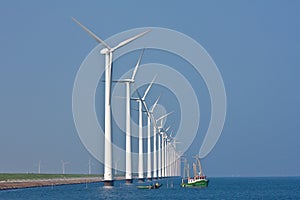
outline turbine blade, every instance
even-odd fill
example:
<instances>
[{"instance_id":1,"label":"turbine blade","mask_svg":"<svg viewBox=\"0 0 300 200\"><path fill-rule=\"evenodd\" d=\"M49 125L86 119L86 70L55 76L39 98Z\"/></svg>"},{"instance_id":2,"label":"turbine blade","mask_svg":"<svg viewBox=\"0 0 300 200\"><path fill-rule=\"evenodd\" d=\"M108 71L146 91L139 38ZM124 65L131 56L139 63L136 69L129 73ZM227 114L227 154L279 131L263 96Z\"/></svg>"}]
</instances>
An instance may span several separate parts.
<instances>
[{"instance_id":1,"label":"turbine blade","mask_svg":"<svg viewBox=\"0 0 300 200\"><path fill-rule=\"evenodd\" d=\"M79 22L78 20L73 17L72 16L72 20L75 22L80 26L90 35L99 43L100 43L106 47L106 48L110 50L111 48L101 39L86 27Z\"/></svg>"},{"instance_id":2,"label":"turbine blade","mask_svg":"<svg viewBox=\"0 0 300 200\"><path fill-rule=\"evenodd\" d=\"M163 119L165 118L174 112L175 111L172 111L162 116L156 120L158 122Z\"/></svg>"},{"instance_id":3,"label":"turbine blade","mask_svg":"<svg viewBox=\"0 0 300 200\"><path fill-rule=\"evenodd\" d=\"M149 32L150 32L150 30L146 30L148 31L145 31L141 33L126 40L118 44L118 45L111 49L111 51L113 51L131 42L135 40Z\"/></svg>"},{"instance_id":4,"label":"turbine blade","mask_svg":"<svg viewBox=\"0 0 300 200\"><path fill-rule=\"evenodd\" d=\"M150 111L152 113L157 105L159 100L161 96L159 96L156 101L153 105Z\"/></svg>"},{"instance_id":5,"label":"turbine blade","mask_svg":"<svg viewBox=\"0 0 300 200\"><path fill-rule=\"evenodd\" d=\"M157 132L159 132L159 128L158 127L155 119L153 113L150 112L151 120L152 121L155 128L156 128Z\"/></svg>"},{"instance_id":6,"label":"turbine blade","mask_svg":"<svg viewBox=\"0 0 300 200\"><path fill-rule=\"evenodd\" d=\"M110 86L110 90L109 101L109 105L111 105L112 93L111 94L112 88L111 89L112 85L112 79L113 67L112 56L112 52L108 52L110 53L110 57L109 62L110 62L109 66L111 66L111 68L106 70L109 70L110 76L109 74L110 78L110 84L109 82Z\"/></svg>"},{"instance_id":7,"label":"turbine blade","mask_svg":"<svg viewBox=\"0 0 300 200\"><path fill-rule=\"evenodd\" d=\"M119 80L112 80L112 82L117 83L128 83L129 82L130 84L131 80L132 79L121 79Z\"/></svg>"},{"instance_id":8,"label":"turbine blade","mask_svg":"<svg viewBox=\"0 0 300 200\"><path fill-rule=\"evenodd\" d=\"M153 79L146 90L142 99L144 100L149 91L153 84L157 76L156 74Z\"/></svg>"},{"instance_id":9,"label":"turbine blade","mask_svg":"<svg viewBox=\"0 0 300 200\"><path fill-rule=\"evenodd\" d=\"M135 76L137 72L137 70L140 64L143 54L145 49L143 49L138 60L133 72L131 80L134 81Z\"/></svg>"},{"instance_id":10,"label":"turbine blade","mask_svg":"<svg viewBox=\"0 0 300 200\"><path fill-rule=\"evenodd\" d=\"M165 131L166 133L170 128L170 126L166 128Z\"/></svg>"}]
</instances>

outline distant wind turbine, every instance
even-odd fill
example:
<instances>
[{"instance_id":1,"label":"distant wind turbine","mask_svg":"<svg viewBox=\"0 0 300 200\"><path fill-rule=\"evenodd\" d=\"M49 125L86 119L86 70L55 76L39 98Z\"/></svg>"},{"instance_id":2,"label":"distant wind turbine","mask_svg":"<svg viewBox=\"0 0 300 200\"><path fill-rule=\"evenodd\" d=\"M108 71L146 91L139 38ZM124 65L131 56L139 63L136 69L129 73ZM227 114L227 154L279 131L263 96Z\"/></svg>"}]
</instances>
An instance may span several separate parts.
<instances>
[{"instance_id":1,"label":"distant wind turbine","mask_svg":"<svg viewBox=\"0 0 300 200\"><path fill-rule=\"evenodd\" d=\"M173 133L173 129L169 136L168 140L169 146L170 147L169 150L169 168L170 176L177 176L178 167L177 164L178 160L176 146L177 143L181 143L182 142L178 142L177 139L174 138Z\"/></svg>"},{"instance_id":2,"label":"distant wind turbine","mask_svg":"<svg viewBox=\"0 0 300 200\"><path fill-rule=\"evenodd\" d=\"M65 166L68 164L70 164L70 162L65 162L62 160L61 159L62 169L62 174L65 174Z\"/></svg>"},{"instance_id":3,"label":"distant wind turbine","mask_svg":"<svg viewBox=\"0 0 300 200\"><path fill-rule=\"evenodd\" d=\"M38 174L42 173L41 172L41 160L39 160L38 165Z\"/></svg>"},{"instance_id":4,"label":"distant wind turbine","mask_svg":"<svg viewBox=\"0 0 300 200\"><path fill-rule=\"evenodd\" d=\"M92 165L93 165L91 161L91 158L89 158L88 163L88 174L92 174Z\"/></svg>"},{"instance_id":5,"label":"distant wind turbine","mask_svg":"<svg viewBox=\"0 0 300 200\"><path fill-rule=\"evenodd\" d=\"M168 157L167 153L168 149L167 143L168 137L167 132L170 127L168 127L168 128L162 131L163 137L163 153L164 157L163 162L163 177L167 177L168 175L167 167L168 163Z\"/></svg>"}]
</instances>

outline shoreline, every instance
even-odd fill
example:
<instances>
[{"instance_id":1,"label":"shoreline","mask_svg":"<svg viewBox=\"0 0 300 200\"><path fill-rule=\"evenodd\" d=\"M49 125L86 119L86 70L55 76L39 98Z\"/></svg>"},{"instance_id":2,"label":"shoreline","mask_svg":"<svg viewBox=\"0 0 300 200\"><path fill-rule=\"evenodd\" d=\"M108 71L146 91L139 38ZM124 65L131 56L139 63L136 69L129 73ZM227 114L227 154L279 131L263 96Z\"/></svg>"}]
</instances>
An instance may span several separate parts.
<instances>
[{"instance_id":1,"label":"shoreline","mask_svg":"<svg viewBox=\"0 0 300 200\"><path fill-rule=\"evenodd\" d=\"M81 177L83 178L67 178L51 179L47 179L27 180L14 180L4 181L0 181L0 191L3 190L17 189L26 188L40 187L53 186L63 185L72 184L91 183L96 182L102 182L104 178L100 177L85 177L87 178Z\"/></svg>"},{"instance_id":2,"label":"shoreline","mask_svg":"<svg viewBox=\"0 0 300 200\"><path fill-rule=\"evenodd\" d=\"M10 180L0 181L0 191L4 190L19 189L25 188L42 187L52 186L67 185L76 184L89 183L102 182L104 181L103 177L79 177L77 178L63 178L43 179L28 179L14 180ZM125 177L115 177L115 180L125 180Z\"/></svg>"}]
</instances>

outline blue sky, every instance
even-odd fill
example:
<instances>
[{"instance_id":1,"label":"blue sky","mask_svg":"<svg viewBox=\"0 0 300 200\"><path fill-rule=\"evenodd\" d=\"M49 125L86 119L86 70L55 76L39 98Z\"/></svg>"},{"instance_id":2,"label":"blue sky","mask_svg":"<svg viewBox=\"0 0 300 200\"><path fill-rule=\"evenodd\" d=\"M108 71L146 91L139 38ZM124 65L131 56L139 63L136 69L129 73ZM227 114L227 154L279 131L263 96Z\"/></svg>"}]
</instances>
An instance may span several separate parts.
<instances>
[{"instance_id":1,"label":"blue sky","mask_svg":"<svg viewBox=\"0 0 300 200\"><path fill-rule=\"evenodd\" d=\"M300 97L299 92L299 44L300 26L299 15L300 3L296 1L190 1L181 2L165 1L151 1L147 2L135 1L120 2L114 1L82 1L74 3L73 1L1 1L0 12L1 35L0 40L0 89L1 93L0 116L0 172L36 172L38 160L42 160L43 172L61 172L60 160L70 161L67 172L80 173L87 172L88 154L77 135L72 116L72 90L76 74L83 59L97 44L91 39L71 20L71 16L76 17L100 36L105 39L119 32L138 27L153 26L168 28L179 31L193 38L205 48L215 61L223 78L227 94L227 117L223 132L215 148L203 161L205 172L211 176L299 176L300 161L299 108ZM94 159L94 168L100 168Z\"/></svg>"}]
</instances>

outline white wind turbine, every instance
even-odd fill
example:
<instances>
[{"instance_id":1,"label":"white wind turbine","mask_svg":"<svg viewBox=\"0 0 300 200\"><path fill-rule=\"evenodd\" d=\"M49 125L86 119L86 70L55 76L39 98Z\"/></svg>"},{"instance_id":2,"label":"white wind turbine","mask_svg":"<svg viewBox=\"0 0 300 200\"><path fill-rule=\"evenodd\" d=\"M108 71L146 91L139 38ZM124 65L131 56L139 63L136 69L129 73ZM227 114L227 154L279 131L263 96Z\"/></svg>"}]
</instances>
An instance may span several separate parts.
<instances>
[{"instance_id":1,"label":"white wind turbine","mask_svg":"<svg viewBox=\"0 0 300 200\"><path fill-rule=\"evenodd\" d=\"M167 151L168 153L168 147L167 143L168 139L167 131L168 131L170 127L168 127L168 128L164 130L163 128L162 132L163 144L163 148L162 152L164 156L163 155L164 159L163 157L162 162L163 163L162 165L163 167L162 166L163 171L162 173L163 177L167 177L168 175L167 167L168 163L168 156Z\"/></svg>"},{"instance_id":2,"label":"white wind turbine","mask_svg":"<svg viewBox=\"0 0 300 200\"><path fill-rule=\"evenodd\" d=\"M169 137L170 139L170 143L171 149L170 147L171 153L172 154L170 154L172 158L170 162L170 169L172 169L171 174L172 176L176 176L178 175L177 171L178 173L178 156L176 144L180 143L182 142L178 142L178 141L173 135L173 131L172 131Z\"/></svg>"},{"instance_id":3,"label":"white wind turbine","mask_svg":"<svg viewBox=\"0 0 300 200\"><path fill-rule=\"evenodd\" d=\"M111 130L111 94L112 68L113 52L119 48L124 46L142 36L149 32L151 30L148 30L128 39L121 42L116 46L112 48L101 39L74 18L71 18L80 26L99 43L103 45L106 48L103 48L100 52L100 53L105 55L105 132L104 155L104 186L113 186L112 163L112 146L111 137L112 139Z\"/></svg>"},{"instance_id":4,"label":"white wind turbine","mask_svg":"<svg viewBox=\"0 0 300 200\"><path fill-rule=\"evenodd\" d=\"M148 127L150 127L150 126L150 116L153 123L153 178L156 179L157 177L157 144L156 140L157 130L158 127L157 126L156 121L153 114L154 110L157 105L160 98L160 96L159 96L149 112L148 121ZM151 157L150 150L151 152L150 141L150 134L148 131L148 177L151 176ZM150 170L150 175L149 173Z\"/></svg>"},{"instance_id":5,"label":"white wind turbine","mask_svg":"<svg viewBox=\"0 0 300 200\"><path fill-rule=\"evenodd\" d=\"M168 136L166 132L165 146L166 146L165 152L166 156L165 158L166 158L165 168L166 172L166 176L171 176L171 170L172 172L171 168L172 158L171 150L172 152L171 145L171 134ZM169 130L169 127L168 128Z\"/></svg>"},{"instance_id":6,"label":"white wind turbine","mask_svg":"<svg viewBox=\"0 0 300 200\"><path fill-rule=\"evenodd\" d=\"M172 145L172 141L171 134L168 136L167 134L166 145L166 156L167 154L166 160L167 160L166 162L167 176L173 176L173 171L174 165L173 167L174 160L173 162L174 158L174 146Z\"/></svg>"},{"instance_id":7,"label":"white wind turbine","mask_svg":"<svg viewBox=\"0 0 300 200\"><path fill-rule=\"evenodd\" d=\"M94 165L91 159L92 158L89 158L88 163L88 174L92 174L92 166Z\"/></svg>"},{"instance_id":8,"label":"white wind turbine","mask_svg":"<svg viewBox=\"0 0 300 200\"><path fill-rule=\"evenodd\" d=\"M131 127L130 122L131 118L130 109L130 84L134 83L134 80L144 52L144 49L143 49L138 60L134 69L133 72L131 79L124 79L115 81L113 82L117 82L124 83L126 86L126 145L125 149L126 153L126 158L125 160L126 164L126 168L125 179L127 184L132 183L132 166L131 143Z\"/></svg>"},{"instance_id":9,"label":"white wind turbine","mask_svg":"<svg viewBox=\"0 0 300 200\"><path fill-rule=\"evenodd\" d=\"M164 139L163 141L164 134L163 130L162 121L164 119L169 115L173 113L173 111L172 111L160 117L156 120L156 124L159 124L157 123L161 122L161 125L157 127L158 133L158 166L158 177L160 178L164 177L164 162L165 158L164 149Z\"/></svg>"},{"instance_id":10,"label":"white wind turbine","mask_svg":"<svg viewBox=\"0 0 300 200\"><path fill-rule=\"evenodd\" d=\"M38 165L38 174L42 173L41 172L41 160L39 160Z\"/></svg>"},{"instance_id":11,"label":"white wind turbine","mask_svg":"<svg viewBox=\"0 0 300 200\"><path fill-rule=\"evenodd\" d=\"M158 98L154 104L153 105L151 109L152 110L148 110L146 104L145 107L147 114L147 128L148 133L147 138L147 179L150 181L152 178L152 173L151 151L151 121L155 121L155 119L151 116L153 116L153 112L157 104L160 97L158 97ZM156 148L156 139L155 135L154 135L154 139L153 143L155 144L154 148ZM155 126L153 126L154 130L155 130ZM156 131L154 131L154 134L155 134Z\"/></svg>"},{"instance_id":12,"label":"white wind turbine","mask_svg":"<svg viewBox=\"0 0 300 200\"><path fill-rule=\"evenodd\" d=\"M143 181L144 180L144 176L143 157L143 134L142 127L143 129L142 112L142 107L144 107L146 111L147 115L149 115L149 112L145 102L145 99L153 84L156 78L156 76L155 76L147 88L142 98L138 90L136 90L138 95L138 98L134 99L134 100L138 101L139 105L139 145L138 170L138 177L139 181Z\"/></svg>"},{"instance_id":13,"label":"white wind turbine","mask_svg":"<svg viewBox=\"0 0 300 200\"><path fill-rule=\"evenodd\" d=\"M62 169L62 174L65 174L65 166L68 164L70 164L70 162L65 162L62 160L61 159Z\"/></svg>"}]
</instances>

